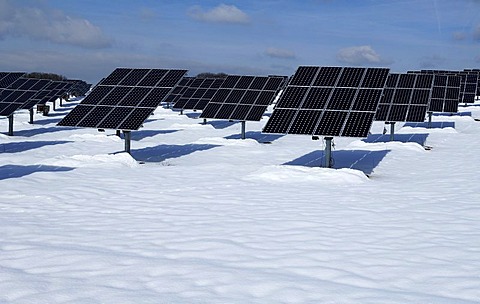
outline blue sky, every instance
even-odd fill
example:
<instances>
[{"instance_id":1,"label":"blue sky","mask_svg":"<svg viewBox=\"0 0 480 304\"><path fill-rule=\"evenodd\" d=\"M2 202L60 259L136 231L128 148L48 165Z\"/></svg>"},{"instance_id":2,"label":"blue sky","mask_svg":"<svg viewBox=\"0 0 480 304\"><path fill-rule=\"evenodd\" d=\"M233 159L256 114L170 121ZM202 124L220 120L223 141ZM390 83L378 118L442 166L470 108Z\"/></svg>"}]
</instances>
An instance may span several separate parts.
<instances>
[{"instance_id":1,"label":"blue sky","mask_svg":"<svg viewBox=\"0 0 480 304\"><path fill-rule=\"evenodd\" d=\"M480 68L480 0L306 0L298 1L276 0L213 1L111 0L0 0L0 71L53 72L95 83L118 67L187 68L191 77L201 72L223 72L232 74L265 75L269 74L292 75L299 65L374 66L389 67L395 72L420 69L449 69Z\"/></svg>"}]
</instances>

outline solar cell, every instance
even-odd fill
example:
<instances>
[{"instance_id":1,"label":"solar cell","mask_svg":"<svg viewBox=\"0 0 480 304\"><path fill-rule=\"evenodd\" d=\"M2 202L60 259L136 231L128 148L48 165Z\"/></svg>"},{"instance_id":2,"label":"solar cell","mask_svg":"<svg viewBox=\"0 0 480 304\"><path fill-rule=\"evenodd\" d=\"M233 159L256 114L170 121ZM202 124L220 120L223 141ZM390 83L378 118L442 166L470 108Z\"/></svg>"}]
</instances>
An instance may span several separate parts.
<instances>
[{"instance_id":1,"label":"solar cell","mask_svg":"<svg viewBox=\"0 0 480 304\"><path fill-rule=\"evenodd\" d=\"M390 69L384 68L322 67L299 67L288 84L263 130L264 133L317 135L330 136L347 136L362 137L366 136L371 125Z\"/></svg>"},{"instance_id":2,"label":"solar cell","mask_svg":"<svg viewBox=\"0 0 480 304\"><path fill-rule=\"evenodd\" d=\"M187 70L142 69L117 68L97 85L84 100L60 121L58 125L67 126L122 130L129 131L138 129L168 95L172 90L182 79Z\"/></svg>"},{"instance_id":3,"label":"solar cell","mask_svg":"<svg viewBox=\"0 0 480 304\"><path fill-rule=\"evenodd\" d=\"M52 81L44 79L24 78L17 78L8 88L3 90L0 94L0 99L2 106L1 116L9 116L19 109L28 109L34 106L43 96L41 93L43 89L48 87Z\"/></svg>"},{"instance_id":4,"label":"solar cell","mask_svg":"<svg viewBox=\"0 0 480 304\"><path fill-rule=\"evenodd\" d=\"M9 87L10 85L25 74L24 72L2 72L1 76L0 77L0 89Z\"/></svg>"},{"instance_id":5,"label":"solar cell","mask_svg":"<svg viewBox=\"0 0 480 304\"><path fill-rule=\"evenodd\" d=\"M224 80L220 78L195 78L182 93L179 99L173 106L174 109L180 109L199 110L203 110L208 102L214 95Z\"/></svg>"}]
</instances>

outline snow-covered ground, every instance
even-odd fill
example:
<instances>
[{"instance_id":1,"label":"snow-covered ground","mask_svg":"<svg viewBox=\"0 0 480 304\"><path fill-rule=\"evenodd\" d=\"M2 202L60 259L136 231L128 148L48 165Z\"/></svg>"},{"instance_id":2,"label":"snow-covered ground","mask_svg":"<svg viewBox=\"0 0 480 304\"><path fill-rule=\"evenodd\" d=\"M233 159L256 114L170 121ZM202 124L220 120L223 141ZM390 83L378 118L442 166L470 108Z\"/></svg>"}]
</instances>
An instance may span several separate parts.
<instances>
[{"instance_id":1,"label":"snow-covered ground","mask_svg":"<svg viewBox=\"0 0 480 304\"><path fill-rule=\"evenodd\" d=\"M412 124L396 124L397 142L386 142L381 135L384 123L375 122L369 139L335 138L334 169L321 168L323 143L304 136L274 136L259 133L268 117L257 123L247 122L247 140L239 140L240 124L217 120L202 125L197 113L180 114L160 107L141 130L132 133L132 156L122 152L125 143L110 131L56 127L57 123L76 102L71 102L48 117L37 115L35 125L29 125L27 111L15 116L15 137L4 136L8 128L7 118L0 119L0 226L0 303L400 303L480 303L480 121L480 106L461 107L462 116L435 115L433 128Z\"/></svg>"}]
</instances>

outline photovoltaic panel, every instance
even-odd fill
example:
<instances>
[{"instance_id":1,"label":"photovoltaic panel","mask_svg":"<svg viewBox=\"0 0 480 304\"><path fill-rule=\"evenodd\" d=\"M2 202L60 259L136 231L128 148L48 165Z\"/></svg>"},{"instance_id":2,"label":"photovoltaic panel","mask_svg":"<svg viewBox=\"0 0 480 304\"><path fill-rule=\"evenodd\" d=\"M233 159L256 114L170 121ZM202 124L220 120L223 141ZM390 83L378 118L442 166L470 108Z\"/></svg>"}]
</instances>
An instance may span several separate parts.
<instances>
[{"instance_id":1,"label":"photovoltaic panel","mask_svg":"<svg viewBox=\"0 0 480 304\"><path fill-rule=\"evenodd\" d=\"M260 121L268 106L273 103L277 95L285 83L286 77L282 76L245 76L231 75L226 78L207 103L200 117L202 118L225 119L243 121Z\"/></svg>"},{"instance_id":2,"label":"photovoltaic panel","mask_svg":"<svg viewBox=\"0 0 480 304\"><path fill-rule=\"evenodd\" d=\"M175 104L179 99L187 88L189 87L190 83L192 83L195 78L196 77L183 77L177 86L175 86L171 93L165 98L165 102L169 104Z\"/></svg>"},{"instance_id":3,"label":"photovoltaic panel","mask_svg":"<svg viewBox=\"0 0 480 304\"><path fill-rule=\"evenodd\" d=\"M187 88L185 89L177 100L173 107L174 109L191 110L203 110L207 104L217 91L224 81L224 78L196 78L189 83Z\"/></svg>"},{"instance_id":4,"label":"photovoltaic panel","mask_svg":"<svg viewBox=\"0 0 480 304\"><path fill-rule=\"evenodd\" d=\"M25 74L24 72L0 72L0 90L8 87L14 82Z\"/></svg>"},{"instance_id":5,"label":"photovoltaic panel","mask_svg":"<svg viewBox=\"0 0 480 304\"><path fill-rule=\"evenodd\" d=\"M460 84L459 103L475 103L475 96L478 95L480 82L480 74L477 70L463 71L436 70L421 70L419 71L410 71L407 73L435 74L433 75L448 75L457 76L461 77Z\"/></svg>"},{"instance_id":6,"label":"photovoltaic panel","mask_svg":"<svg viewBox=\"0 0 480 304\"><path fill-rule=\"evenodd\" d=\"M106 77L96 86L92 90L81 102L57 124L63 126L83 127L107 129L114 129L127 131L132 130L136 130L141 127L144 122L170 93L175 86L181 81L187 71L183 70L117 68L111 74Z\"/></svg>"},{"instance_id":7,"label":"photovoltaic panel","mask_svg":"<svg viewBox=\"0 0 480 304\"><path fill-rule=\"evenodd\" d=\"M0 92L0 116L8 116L12 114L17 110L22 108L24 105L29 103L33 101L36 105L37 100L35 99L38 94L52 82L45 79L19 78L11 84L8 88L4 89Z\"/></svg>"},{"instance_id":8,"label":"photovoltaic panel","mask_svg":"<svg viewBox=\"0 0 480 304\"><path fill-rule=\"evenodd\" d=\"M415 74L411 73L403 74L399 74L395 73L388 76L384 91L380 101L378 109L375 116L375 120L389 122L424 122L429 105L431 93L434 81L434 75L428 74Z\"/></svg>"},{"instance_id":9,"label":"photovoltaic panel","mask_svg":"<svg viewBox=\"0 0 480 304\"><path fill-rule=\"evenodd\" d=\"M431 99L428 111L431 112L447 112L454 113L458 111L458 103L460 91L460 87L461 77L452 75L434 75L434 82L432 92Z\"/></svg>"},{"instance_id":10,"label":"photovoltaic panel","mask_svg":"<svg viewBox=\"0 0 480 304\"><path fill-rule=\"evenodd\" d=\"M308 66L300 66L291 79L277 103L273 113L263 129L263 133L317 135L330 136L366 137L370 128L389 72L388 68L324 67Z\"/></svg>"}]
</instances>

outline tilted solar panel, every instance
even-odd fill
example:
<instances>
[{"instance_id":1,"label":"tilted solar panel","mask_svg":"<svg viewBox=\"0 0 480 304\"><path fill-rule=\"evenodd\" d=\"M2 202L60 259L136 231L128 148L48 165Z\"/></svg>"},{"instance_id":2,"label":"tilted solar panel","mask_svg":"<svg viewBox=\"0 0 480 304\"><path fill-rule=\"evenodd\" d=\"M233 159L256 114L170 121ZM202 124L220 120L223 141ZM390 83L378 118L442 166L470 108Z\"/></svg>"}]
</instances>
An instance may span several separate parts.
<instances>
[{"instance_id":1,"label":"tilted solar panel","mask_svg":"<svg viewBox=\"0 0 480 304\"><path fill-rule=\"evenodd\" d=\"M57 124L61 126L85 127L103 129L114 129L127 131L136 130L141 127L144 122L168 95L172 90L182 79L187 71L185 70L116 68L110 75L105 78L84 98L82 102L78 105Z\"/></svg>"},{"instance_id":2,"label":"tilted solar panel","mask_svg":"<svg viewBox=\"0 0 480 304\"><path fill-rule=\"evenodd\" d=\"M263 133L316 135L331 136L363 137L367 136L389 72L388 68L325 67L309 66L300 66L291 79L279 100L270 118L263 129Z\"/></svg>"},{"instance_id":3,"label":"tilted solar panel","mask_svg":"<svg viewBox=\"0 0 480 304\"><path fill-rule=\"evenodd\" d=\"M224 119L243 121L259 121L262 117L269 105L272 104L285 82L286 76L247 76L229 75L223 82L210 99L200 115L201 118Z\"/></svg>"},{"instance_id":4,"label":"tilted solar panel","mask_svg":"<svg viewBox=\"0 0 480 304\"><path fill-rule=\"evenodd\" d=\"M23 78L19 78L12 83L9 87L1 91L0 96L0 116L9 116L19 109L23 108L24 105L28 105L32 102L37 103L36 97L42 90L48 86L52 82L49 80L43 79Z\"/></svg>"}]
</instances>

